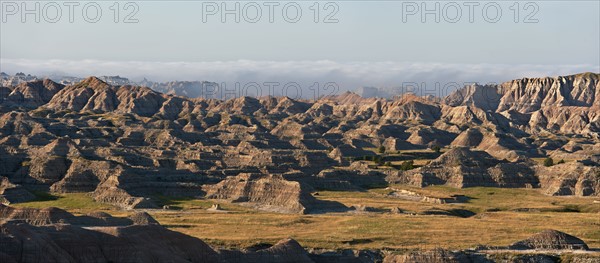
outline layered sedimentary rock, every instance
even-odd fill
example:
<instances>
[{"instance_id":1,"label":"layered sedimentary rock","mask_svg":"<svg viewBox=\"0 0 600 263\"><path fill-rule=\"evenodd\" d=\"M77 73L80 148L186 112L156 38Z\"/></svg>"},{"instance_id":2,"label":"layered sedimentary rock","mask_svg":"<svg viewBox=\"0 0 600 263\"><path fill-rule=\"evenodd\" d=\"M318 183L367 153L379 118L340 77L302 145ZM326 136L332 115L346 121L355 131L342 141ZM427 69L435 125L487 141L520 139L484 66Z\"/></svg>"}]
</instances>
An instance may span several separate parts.
<instances>
[{"instance_id":1,"label":"layered sedimentary rock","mask_svg":"<svg viewBox=\"0 0 600 263\"><path fill-rule=\"evenodd\" d=\"M450 150L428 164L422 167L409 171L401 173L396 176L389 176L388 180L395 182L411 184L417 186L438 185L443 184L455 187L491 186L500 187L539 187L539 182L528 162L516 162L500 161L485 152L479 151L472 151L465 147L461 148L455 148Z\"/></svg>"},{"instance_id":2,"label":"layered sedimentary rock","mask_svg":"<svg viewBox=\"0 0 600 263\"><path fill-rule=\"evenodd\" d=\"M264 175L258 174L244 173L237 176L228 177L216 185L205 185L204 189L206 193L207 198L227 200L233 202L249 205L258 209L262 210L287 213L309 213L322 211L341 210L346 209L343 205L332 202L320 201L314 198L306 187L299 182L286 180L282 175Z\"/></svg>"},{"instance_id":3,"label":"layered sedimentary rock","mask_svg":"<svg viewBox=\"0 0 600 263\"><path fill-rule=\"evenodd\" d=\"M48 79L41 80L30 82L23 82L13 88L9 94L5 97L6 103L19 107L23 107L31 109L34 109L49 102L57 92L58 92L66 86L54 82Z\"/></svg>"},{"instance_id":4,"label":"layered sedimentary rock","mask_svg":"<svg viewBox=\"0 0 600 263\"><path fill-rule=\"evenodd\" d=\"M524 240L519 241L514 243L509 247L512 249L524 249L557 250L564 249L585 250L589 249L586 243L580 239L574 236L559 231L553 230L545 230Z\"/></svg>"},{"instance_id":5,"label":"layered sedimentary rock","mask_svg":"<svg viewBox=\"0 0 600 263\"><path fill-rule=\"evenodd\" d=\"M107 180L110 175L117 175L123 172L123 168L105 161L98 161L88 160L81 158L75 158L71 163L61 180L54 183L50 186L51 191L56 193L79 192L89 192L93 191L97 188L99 183Z\"/></svg>"},{"instance_id":6,"label":"layered sedimentary rock","mask_svg":"<svg viewBox=\"0 0 600 263\"><path fill-rule=\"evenodd\" d=\"M600 195L600 167L595 167L587 166L579 162L571 162L569 163L560 164L550 167L538 166L536 169L536 173L540 179L541 186L546 194L553 195L572 195L583 196Z\"/></svg>"},{"instance_id":7,"label":"layered sedimentary rock","mask_svg":"<svg viewBox=\"0 0 600 263\"><path fill-rule=\"evenodd\" d=\"M473 84L465 87L456 91L444 98L445 105L446 104L454 107L462 105L469 105L485 110L496 110L498 107L500 102L502 90L498 87L493 85L483 85Z\"/></svg>"},{"instance_id":8,"label":"layered sedimentary rock","mask_svg":"<svg viewBox=\"0 0 600 263\"><path fill-rule=\"evenodd\" d=\"M468 86L457 91L445 98L445 102L451 106L464 105L502 114L506 117L510 117L507 124L514 127L518 127L528 132L537 132L545 130L556 130L562 133L570 133L589 134L598 128L598 114L600 103L598 97L600 89L600 79L599 74L589 73L576 74L578 75L538 78L524 78L503 83L498 85L484 86Z\"/></svg>"},{"instance_id":9,"label":"layered sedimentary rock","mask_svg":"<svg viewBox=\"0 0 600 263\"><path fill-rule=\"evenodd\" d=\"M451 144L452 146L465 147L477 147L483 140L484 136L482 132L477 129L471 128L468 129L460 133Z\"/></svg>"},{"instance_id":10,"label":"layered sedimentary rock","mask_svg":"<svg viewBox=\"0 0 600 263\"><path fill-rule=\"evenodd\" d=\"M0 205L0 219L2 219L2 222L15 221L23 221L29 224L34 225L45 225L63 222L73 222L77 219L73 215L61 209L51 207L51 208L40 209L26 208L15 208L8 206Z\"/></svg>"},{"instance_id":11,"label":"layered sedimentary rock","mask_svg":"<svg viewBox=\"0 0 600 263\"><path fill-rule=\"evenodd\" d=\"M288 262L309 263L314 262L304 248L296 241L292 239L284 239L275 244L271 247L254 251L223 250L219 251L221 262L238 262L242 261L247 262Z\"/></svg>"},{"instance_id":12,"label":"layered sedimentary rock","mask_svg":"<svg viewBox=\"0 0 600 263\"><path fill-rule=\"evenodd\" d=\"M441 100L409 94L392 99L364 98L349 92L312 101L282 97L242 97L225 100L183 97L158 92L146 87L110 84L94 76L66 87L48 80L22 81L1 89L0 108L0 176L4 177L0 193L5 203L31 200L35 191L59 193L82 192L91 193L96 200L129 208L154 207L152 198L157 195L203 197L202 185L216 184L228 177L246 173L259 174L264 178L279 173L291 181L322 189L358 189L386 185L381 177L387 176L389 181L410 183L414 185L445 184L456 186L542 187L546 193L558 195L598 195L598 185L594 157L600 150L598 96L598 74L587 73L563 77L515 80L498 85L468 86ZM454 159L447 155L413 171L401 171L356 163L357 159L375 160L375 156L435 147L453 148L468 147L469 151ZM523 157L546 157L581 161L564 169L539 167ZM404 161L403 157L383 157L382 163ZM299 205L289 205L290 210L299 211ZM453 155L463 149L447 151ZM15 79L26 80L27 75Z\"/></svg>"},{"instance_id":13,"label":"layered sedimentary rock","mask_svg":"<svg viewBox=\"0 0 600 263\"><path fill-rule=\"evenodd\" d=\"M21 223L26 223L35 226L41 226L57 224L65 224L81 226L118 226L141 225L158 225L159 223L146 212L135 212L127 218L123 218L113 217L109 214L101 212L96 212L85 215L75 216L68 212L58 208L52 207L40 209L30 208L17 208L0 204L0 223L14 222Z\"/></svg>"},{"instance_id":14,"label":"layered sedimentary rock","mask_svg":"<svg viewBox=\"0 0 600 263\"><path fill-rule=\"evenodd\" d=\"M414 252L401 255L393 255L385 257L383 262L388 263L418 263L422 262L437 263L464 263L473 262L471 258L467 255L463 253L459 252L454 252L441 249L432 250L421 252ZM480 259L476 262L489 262L484 259Z\"/></svg>"},{"instance_id":15,"label":"layered sedimentary rock","mask_svg":"<svg viewBox=\"0 0 600 263\"><path fill-rule=\"evenodd\" d=\"M319 174L309 177L303 176L299 176L292 174L288 175L287 177L293 180L297 180L307 184L316 189L325 190L359 190L387 185L385 179L386 175L385 171L379 171L375 169L371 169L363 162L358 162L353 162L348 169L330 169L322 170Z\"/></svg>"},{"instance_id":16,"label":"layered sedimentary rock","mask_svg":"<svg viewBox=\"0 0 600 263\"><path fill-rule=\"evenodd\" d=\"M0 204L4 204L7 205L12 203L16 203L30 201L35 199L35 195L30 192L22 187L22 186L11 183L6 177L0 176Z\"/></svg>"},{"instance_id":17,"label":"layered sedimentary rock","mask_svg":"<svg viewBox=\"0 0 600 263\"><path fill-rule=\"evenodd\" d=\"M103 203L111 204L125 209L148 208L157 208L157 205L150 200L149 198L131 195L130 193L123 189L118 186L117 177L113 177L98 186L92 195L95 201Z\"/></svg>"}]
</instances>

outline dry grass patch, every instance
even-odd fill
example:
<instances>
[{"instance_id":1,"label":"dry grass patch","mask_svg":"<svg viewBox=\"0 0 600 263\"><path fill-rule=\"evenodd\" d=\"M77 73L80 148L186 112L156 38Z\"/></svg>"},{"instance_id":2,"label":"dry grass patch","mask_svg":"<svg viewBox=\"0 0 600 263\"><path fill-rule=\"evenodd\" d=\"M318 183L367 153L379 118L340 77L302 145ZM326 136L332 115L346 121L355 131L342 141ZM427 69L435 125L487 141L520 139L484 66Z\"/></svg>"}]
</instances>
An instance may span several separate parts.
<instances>
[{"instance_id":1,"label":"dry grass patch","mask_svg":"<svg viewBox=\"0 0 600 263\"><path fill-rule=\"evenodd\" d=\"M431 209L465 209L478 213L468 218L438 215L421 215L381 213L335 213L312 215L280 214L256 211L246 207L224 202L218 202L226 212L214 212L205 210L216 202L212 200L157 198L176 210L155 209L147 211L162 224L170 229L200 238L216 247L245 247L261 243L274 243L283 238L292 237L306 247L338 249L343 248L365 249L370 248L418 249L440 247L455 249L463 249L481 244L505 246L545 229L556 229L582 238L591 248L600 248L600 204L591 203L598 198L558 197L546 196L534 189L473 188L459 189L441 186L430 187L422 189L396 185L395 188L410 189L427 194L443 196L461 194L471 198L468 202L453 204L432 204L387 197L388 189L374 189L362 192L343 192L321 191L316 198L337 201L347 205L364 205L382 209L400 208L406 211L418 213ZM54 206L79 214L100 210L116 216L124 216L132 212L97 203L87 194L64 194L53 200L42 200L14 205L40 208Z\"/></svg>"}]
</instances>

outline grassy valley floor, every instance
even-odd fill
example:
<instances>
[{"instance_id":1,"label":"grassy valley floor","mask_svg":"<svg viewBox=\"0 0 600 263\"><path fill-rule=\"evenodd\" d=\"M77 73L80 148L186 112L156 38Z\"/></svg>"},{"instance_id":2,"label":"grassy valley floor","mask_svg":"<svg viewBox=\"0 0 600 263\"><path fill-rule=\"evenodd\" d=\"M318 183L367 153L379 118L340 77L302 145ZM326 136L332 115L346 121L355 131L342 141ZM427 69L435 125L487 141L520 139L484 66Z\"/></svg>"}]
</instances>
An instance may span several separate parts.
<instances>
[{"instance_id":1,"label":"grassy valley floor","mask_svg":"<svg viewBox=\"0 0 600 263\"><path fill-rule=\"evenodd\" d=\"M363 249L422 249L438 247L453 249L466 249L480 244L496 246L505 246L545 229L553 229L565 232L583 239L591 248L600 249L600 203L593 203L598 197L556 197L544 195L535 189L511 189L478 187L463 189L436 186L421 189L394 185L393 189L405 189L428 196L445 197L464 194L469 199L463 203L438 204L405 200L389 196L391 188L371 190L363 192L340 192L322 191L315 196L320 199L337 201L349 206L362 205L375 208L380 212L359 212L306 215L280 214L255 211L247 207L226 203L220 203L225 212L206 211L216 201L191 199L173 199L162 196L155 197L163 204L170 206L169 210L148 210L161 224L173 230L197 237L214 246L221 247L244 247L264 243L274 243L283 238L292 237L305 247L336 249L344 248ZM54 196L40 194L38 200L14 205L20 207L59 207L75 214L84 214L94 211L103 211L116 216L123 216L132 213L94 202L88 194L77 193ZM393 214L388 211L396 206L404 213ZM430 215L431 211L446 212L452 215Z\"/></svg>"}]
</instances>

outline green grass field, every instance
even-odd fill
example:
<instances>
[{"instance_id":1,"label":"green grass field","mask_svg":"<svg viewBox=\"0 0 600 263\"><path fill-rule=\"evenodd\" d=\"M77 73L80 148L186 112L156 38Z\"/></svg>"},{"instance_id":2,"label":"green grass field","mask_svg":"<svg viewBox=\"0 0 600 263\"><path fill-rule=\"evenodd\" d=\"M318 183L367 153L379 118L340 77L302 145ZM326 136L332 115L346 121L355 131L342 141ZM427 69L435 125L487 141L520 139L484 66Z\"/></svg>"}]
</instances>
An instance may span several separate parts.
<instances>
[{"instance_id":1,"label":"green grass field","mask_svg":"<svg viewBox=\"0 0 600 263\"><path fill-rule=\"evenodd\" d=\"M42 208L51 207L56 207L61 208L76 214L86 213L92 211L114 211L118 209L110 205L96 202L93 199L88 193L79 193L59 194L55 195L42 192L34 192L37 198L33 201L23 203L11 204L11 206L20 207Z\"/></svg>"}]
</instances>

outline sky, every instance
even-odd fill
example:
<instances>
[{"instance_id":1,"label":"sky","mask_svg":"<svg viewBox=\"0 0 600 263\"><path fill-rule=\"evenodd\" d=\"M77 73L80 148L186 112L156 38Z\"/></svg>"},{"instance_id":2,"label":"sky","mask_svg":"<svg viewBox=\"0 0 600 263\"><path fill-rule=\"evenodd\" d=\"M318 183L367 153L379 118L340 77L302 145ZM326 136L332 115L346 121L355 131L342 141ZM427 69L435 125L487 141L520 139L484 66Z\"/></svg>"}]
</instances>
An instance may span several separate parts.
<instances>
[{"instance_id":1,"label":"sky","mask_svg":"<svg viewBox=\"0 0 600 263\"><path fill-rule=\"evenodd\" d=\"M339 84L341 90L351 90L361 86L399 86L407 82L427 83L428 87L440 83L500 82L516 78L564 75L587 71L600 72L600 1L471 1L467 2L433 1L208 1L146 1L130 2L98 1L92 2L2 1L0 32L0 70L13 74L20 71L33 74L100 75L119 75L135 79L146 78L159 81L174 80L205 80L219 82L299 82L303 87L315 82L320 84L332 82Z\"/></svg>"}]
</instances>

